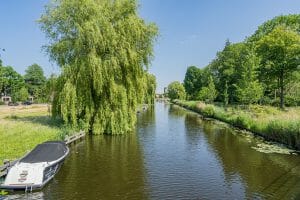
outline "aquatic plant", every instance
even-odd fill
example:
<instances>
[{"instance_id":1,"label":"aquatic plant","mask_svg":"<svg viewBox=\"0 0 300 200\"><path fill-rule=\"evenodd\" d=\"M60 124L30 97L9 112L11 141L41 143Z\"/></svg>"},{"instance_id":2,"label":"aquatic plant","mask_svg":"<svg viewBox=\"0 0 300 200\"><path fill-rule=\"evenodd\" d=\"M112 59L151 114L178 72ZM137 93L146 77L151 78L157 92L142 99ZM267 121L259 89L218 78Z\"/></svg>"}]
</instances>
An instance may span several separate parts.
<instances>
[{"instance_id":1,"label":"aquatic plant","mask_svg":"<svg viewBox=\"0 0 300 200\"><path fill-rule=\"evenodd\" d=\"M283 111L273 107L269 106L250 105L249 107L235 106L228 106L225 108L221 106L218 106L201 102L193 101L180 101L178 100L173 102L186 108L194 111L206 117L213 118L227 123L236 127L250 131L265 138L265 139L281 143L286 145L292 148L300 149L300 112L299 108L291 108L287 111Z\"/></svg>"}]
</instances>

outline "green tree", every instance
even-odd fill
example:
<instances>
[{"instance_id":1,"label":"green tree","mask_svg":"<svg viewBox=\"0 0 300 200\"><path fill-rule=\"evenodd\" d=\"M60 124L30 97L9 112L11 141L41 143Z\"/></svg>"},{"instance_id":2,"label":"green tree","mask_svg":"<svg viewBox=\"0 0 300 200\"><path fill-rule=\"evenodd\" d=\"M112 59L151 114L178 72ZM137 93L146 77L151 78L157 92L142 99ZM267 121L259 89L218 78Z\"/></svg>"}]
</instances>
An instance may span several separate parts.
<instances>
[{"instance_id":1,"label":"green tree","mask_svg":"<svg viewBox=\"0 0 300 200\"><path fill-rule=\"evenodd\" d=\"M216 99L217 95L217 89L216 91L215 86L212 76L209 76L207 85L206 87L202 87L200 91L198 93L197 98L198 100L207 101L209 103L211 103Z\"/></svg>"},{"instance_id":2,"label":"green tree","mask_svg":"<svg viewBox=\"0 0 300 200\"><path fill-rule=\"evenodd\" d=\"M279 26L283 26L298 33L300 33L300 15L298 14L293 14L289 15L282 15L275 17L272 19L267 21L258 27L257 31L245 41L248 43L251 43L255 46L258 41L263 37L268 34L272 32L275 28ZM266 75L267 71L265 71L265 69L262 62L262 64L258 71L258 78L264 89L264 95L266 99L270 99L274 98L274 102L277 102L277 98L279 93L278 86L278 80L277 80L273 77ZM291 85L294 83L290 82L287 84Z\"/></svg>"},{"instance_id":3,"label":"green tree","mask_svg":"<svg viewBox=\"0 0 300 200\"><path fill-rule=\"evenodd\" d=\"M39 65L35 64L32 65L27 67L26 71L25 72L24 79L30 95L34 96L34 97L37 101L41 101L44 99L45 93L44 89L45 87L46 79L44 75L43 69Z\"/></svg>"},{"instance_id":4,"label":"green tree","mask_svg":"<svg viewBox=\"0 0 300 200\"><path fill-rule=\"evenodd\" d=\"M2 81L2 87L0 88L1 94L8 95L10 95L11 96L13 101L18 101L18 91L25 85L23 77L18 73L10 66L5 66L7 67L2 67L2 73L1 77Z\"/></svg>"},{"instance_id":5,"label":"green tree","mask_svg":"<svg viewBox=\"0 0 300 200\"><path fill-rule=\"evenodd\" d=\"M289 28L289 29L294 31L300 33L300 14L291 14L289 15L283 15L277 16L272 19L265 22L261 25L258 28L253 35L250 36L247 40L247 42L256 42L260 40L261 38L270 33L277 27L280 26L284 26Z\"/></svg>"},{"instance_id":6,"label":"green tree","mask_svg":"<svg viewBox=\"0 0 300 200\"><path fill-rule=\"evenodd\" d=\"M192 99L196 98L196 96L202 85L201 84L202 77L202 73L201 69L198 68L194 66L189 66L191 67L188 67L185 75L184 82L184 87L187 94L188 99Z\"/></svg>"},{"instance_id":7,"label":"green tree","mask_svg":"<svg viewBox=\"0 0 300 200\"><path fill-rule=\"evenodd\" d=\"M247 105L258 102L261 98L263 95L263 89L261 85L258 81L250 81L245 85L241 87L238 87L237 90L239 101L240 102Z\"/></svg>"},{"instance_id":8,"label":"green tree","mask_svg":"<svg viewBox=\"0 0 300 200\"><path fill-rule=\"evenodd\" d=\"M284 106L284 92L287 81L291 76L293 72L299 69L300 61L299 57L300 53L300 37L299 33L294 32L283 26L278 26L271 32L260 39L257 43L257 52L261 55L262 61L262 71L264 71L265 76L276 79L278 82L278 86L280 90L280 107L283 108Z\"/></svg>"},{"instance_id":9,"label":"green tree","mask_svg":"<svg viewBox=\"0 0 300 200\"><path fill-rule=\"evenodd\" d=\"M241 78L241 73L240 75L241 68L245 58L244 53L247 44L241 43L232 44L228 41L227 41L223 50L217 53L217 58L211 62L210 67L211 73L214 77L217 91L219 91L219 95L218 100L223 102L225 94L224 86L227 84L228 88L226 91L226 95L228 95L228 99L229 103L232 103L239 100L236 97L236 89L235 85L238 83Z\"/></svg>"},{"instance_id":10,"label":"green tree","mask_svg":"<svg viewBox=\"0 0 300 200\"><path fill-rule=\"evenodd\" d=\"M138 5L136 0L60 0L51 2L40 20L41 27L50 41L47 51L52 59L62 68L62 73L57 81L52 110L54 116L62 116L65 122L75 126L80 122L95 134L121 134L129 132L135 127L136 119L136 111L138 104L143 103L146 88L144 87L145 75L153 54L153 44L157 35L157 27L151 23L147 23L139 17L137 9Z\"/></svg>"},{"instance_id":11,"label":"green tree","mask_svg":"<svg viewBox=\"0 0 300 200\"><path fill-rule=\"evenodd\" d=\"M169 84L167 89L168 97L172 100L177 99L184 100L186 98L186 94L184 86L180 82L176 81L173 82Z\"/></svg>"},{"instance_id":12,"label":"green tree","mask_svg":"<svg viewBox=\"0 0 300 200\"><path fill-rule=\"evenodd\" d=\"M293 73L289 81L286 85L286 99L290 100L288 101L290 102L285 102L289 104L289 106L299 106L300 104L300 71L297 71Z\"/></svg>"},{"instance_id":13,"label":"green tree","mask_svg":"<svg viewBox=\"0 0 300 200\"><path fill-rule=\"evenodd\" d=\"M241 59L242 60L239 73L240 75L236 84L235 83L236 91L236 96L239 102L247 105L258 102L261 98L263 95L263 88L257 77L257 70L259 66L260 62L260 60L256 55L253 49L245 45L246 49L245 47L242 52L241 52L243 56Z\"/></svg>"},{"instance_id":14,"label":"green tree","mask_svg":"<svg viewBox=\"0 0 300 200\"><path fill-rule=\"evenodd\" d=\"M26 87L22 87L18 92L17 90L17 94L16 94L18 102L19 101L23 101L23 102L27 100L29 96L28 89Z\"/></svg>"}]
</instances>

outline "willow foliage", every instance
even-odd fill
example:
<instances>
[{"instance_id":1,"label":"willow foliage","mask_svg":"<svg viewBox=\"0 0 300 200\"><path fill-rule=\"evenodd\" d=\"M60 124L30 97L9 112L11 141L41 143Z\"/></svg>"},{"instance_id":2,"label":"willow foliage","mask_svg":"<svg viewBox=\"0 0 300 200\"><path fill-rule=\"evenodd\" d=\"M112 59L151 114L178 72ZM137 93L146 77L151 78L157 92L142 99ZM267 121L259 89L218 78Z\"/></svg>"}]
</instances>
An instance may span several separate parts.
<instances>
[{"instance_id":1,"label":"willow foliage","mask_svg":"<svg viewBox=\"0 0 300 200\"><path fill-rule=\"evenodd\" d=\"M155 99L156 83L156 77L154 75L147 73L145 77L145 83L144 81L145 86L144 86L146 90L145 89L144 103L149 104L154 104Z\"/></svg>"},{"instance_id":2,"label":"willow foliage","mask_svg":"<svg viewBox=\"0 0 300 200\"><path fill-rule=\"evenodd\" d=\"M81 123L95 134L123 134L133 129L136 121L136 109L138 104L143 103L147 89L144 83L147 76L147 70L151 60L153 51L153 44L158 31L153 23L148 24L137 15L137 0L53 0L47 7L40 20L41 27L51 42L46 48L52 60L56 61L62 69L62 73L57 82L56 92L53 102L53 115L62 117L66 123L77 126Z\"/></svg>"}]
</instances>

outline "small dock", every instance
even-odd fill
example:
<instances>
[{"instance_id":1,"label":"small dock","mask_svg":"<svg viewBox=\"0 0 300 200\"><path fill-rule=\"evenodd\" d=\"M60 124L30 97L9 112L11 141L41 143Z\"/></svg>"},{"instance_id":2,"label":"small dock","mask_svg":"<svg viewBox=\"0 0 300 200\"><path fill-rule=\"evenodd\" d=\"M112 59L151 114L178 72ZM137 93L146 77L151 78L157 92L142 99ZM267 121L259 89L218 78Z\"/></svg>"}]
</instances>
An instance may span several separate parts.
<instances>
[{"instance_id":1,"label":"small dock","mask_svg":"<svg viewBox=\"0 0 300 200\"><path fill-rule=\"evenodd\" d=\"M67 145L71 144L78 140L83 139L85 137L85 133L84 131L80 131L79 133L66 137L64 141Z\"/></svg>"},{"instance_id":2,"label":"small dock","mask_svg":"<svg viewBox=\"0 0 300 200\"><path fill-rule=\"evenodd\" d=\"M2 163L5 163L1 166L0 167L0 179L6 176L10 168L14 165L20 160L18 159L11 161L10 160L6 160ZM64 141L67 145L69 145L75 142L84 138L85 136L86 135L84 131L80 131L79 133L74 134L70 136L67 136Z\"/></svg>"}]
</instances>

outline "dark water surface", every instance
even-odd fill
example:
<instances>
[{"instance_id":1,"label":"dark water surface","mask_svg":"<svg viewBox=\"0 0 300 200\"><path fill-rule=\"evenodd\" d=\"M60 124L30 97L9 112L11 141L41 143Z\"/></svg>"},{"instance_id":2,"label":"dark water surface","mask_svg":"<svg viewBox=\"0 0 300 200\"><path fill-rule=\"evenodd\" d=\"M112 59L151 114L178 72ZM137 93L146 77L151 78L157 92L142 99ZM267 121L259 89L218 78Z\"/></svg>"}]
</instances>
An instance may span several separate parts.
<instances>
[{"instance_id":1,"label":"dark water surface","mask_svg":"<svg viewBox=\"0 0 300 200\"><path fill-rule=\"evenodd\" d=\"M9 195L7 199L48 199L71 200L78 199L82 200L95 199L300 199L300 156L278 154L272 153L268 154L259 152L253 149L258 143L257 139L250 138L219 123L201 120L199 116L176 106L172 106L162 103L157 103L156 107L138 115L137 133L127 136L101 136L87 137L84 141L71 146L71 152L60 171L50 183L41 191L26 195L20 194Z\"/></svg>"}]
</instances>

